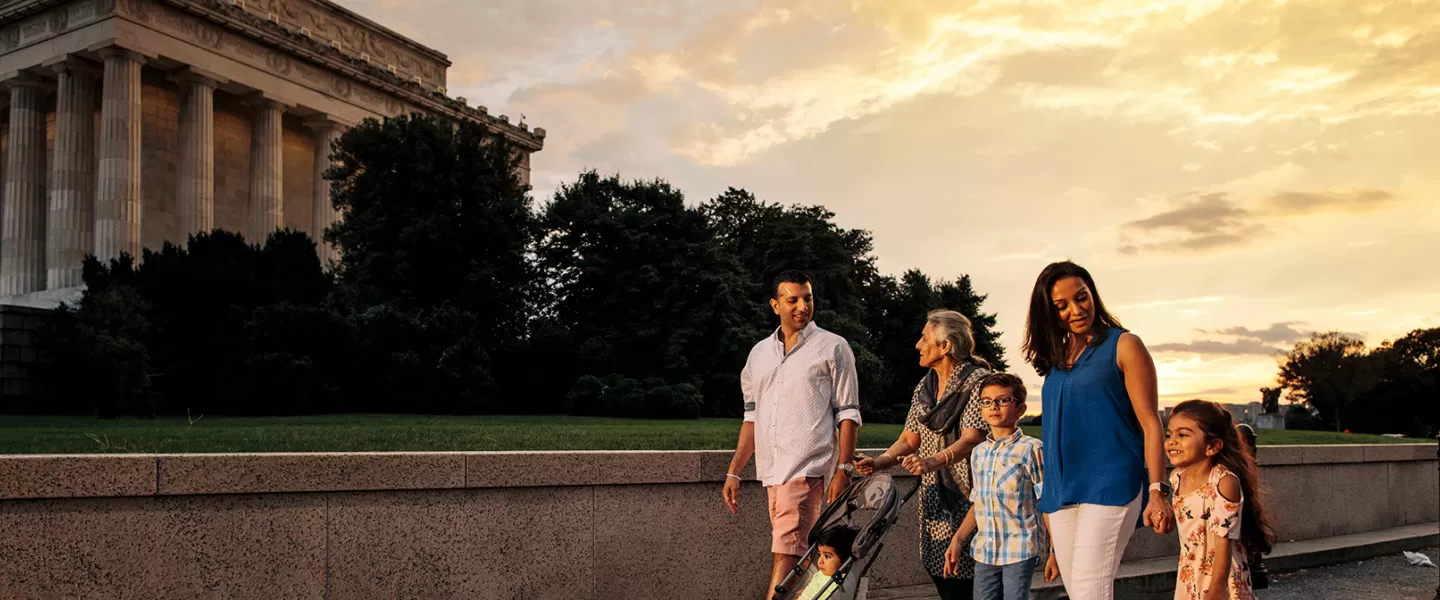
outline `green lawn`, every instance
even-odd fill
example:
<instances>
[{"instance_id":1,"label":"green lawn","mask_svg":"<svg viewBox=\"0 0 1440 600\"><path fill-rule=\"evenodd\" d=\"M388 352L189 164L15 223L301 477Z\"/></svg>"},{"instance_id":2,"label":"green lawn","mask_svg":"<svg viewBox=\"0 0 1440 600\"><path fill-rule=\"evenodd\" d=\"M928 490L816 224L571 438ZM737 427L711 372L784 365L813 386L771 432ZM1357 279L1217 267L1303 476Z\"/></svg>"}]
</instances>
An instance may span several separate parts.
<instances>
[{"instance_id":1,"label":"green lawn","mask_svg":"<svg viewBox=\"0 0 1440 600\"><path fill-rule=\"evenodd\" d=\"M492 416L336 415L330 416L238 418L205 416L192 424L183 418L101 420L87 417L0 416L0 454L130 452L167 453L232 452L573 450L733 449L740 422L734 419L707 419L687 421L664 421L557 416ZM1317 432L1260 430L1261 444L1427 443L1434 441ZM870 424L862 429L860 447L887 447L899 433L900 425ZM1040 429L1031 427L1025 433L1038 437Z\"/></svg>"}]
</instances>

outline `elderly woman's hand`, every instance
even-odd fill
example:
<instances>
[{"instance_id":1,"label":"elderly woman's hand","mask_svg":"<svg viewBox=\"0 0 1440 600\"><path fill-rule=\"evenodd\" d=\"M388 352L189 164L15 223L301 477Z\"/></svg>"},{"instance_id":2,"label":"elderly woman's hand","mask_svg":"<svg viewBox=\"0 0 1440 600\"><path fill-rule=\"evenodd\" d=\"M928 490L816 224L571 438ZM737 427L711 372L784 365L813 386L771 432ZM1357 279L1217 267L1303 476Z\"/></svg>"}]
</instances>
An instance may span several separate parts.
<instances>
[{"instance_id":1,"label":"elderly woman's hand","mask_svg":"<svg viewBox=\"0 0 1440 600\"><path fill-rule=\"evenodd\" d=\"M946 465L936 457L932 457L921 459L914 455L907 455L900 464L907 471L914 475L921 475L934 472L939 470Z\"/></svg>"},{"instance_id":2,"label":"elderly woman's hand","mask_svg":"<svg viewBox=\"0 0 1440 600\"><path fill-rule=\"evenodd\" d=\"M934 456L921 460L920 463L920 474L936 472L946 467L946 463Z\"/></svg>"}]
</instances>

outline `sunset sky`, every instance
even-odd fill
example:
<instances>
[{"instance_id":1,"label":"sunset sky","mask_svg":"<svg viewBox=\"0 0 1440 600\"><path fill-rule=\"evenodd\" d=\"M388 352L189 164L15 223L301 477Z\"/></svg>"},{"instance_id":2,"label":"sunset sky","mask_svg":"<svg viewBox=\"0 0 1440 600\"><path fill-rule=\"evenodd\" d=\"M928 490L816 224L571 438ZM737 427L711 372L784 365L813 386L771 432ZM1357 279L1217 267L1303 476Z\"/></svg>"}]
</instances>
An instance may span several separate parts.
<instances>
[{"instance_id":1,"label":"sunset sky","mask_svg":"<svg viewBox=\"0 0 1440 600\"><path fill-rule=\"evenodd\" d=\"M632 178L665 177L698 203L733 185L771 202L826 205L842 225L873 231L881 271L897 275L912 266L940 279L969 273L999 319L1009 360L1031 385L1040 383L1018 355L1026 300L1037 273L1048 261L1070 258L1089 268L1112 311L1150 346L1158 364L1162 405L1193 397L1233 402L1259 400L1258 388L1275 380L1276 353L1318 329L1352 332L1374 345L1417 328L1440 326L1440 271L1431 255L1440 239L1440 2L1272 1L931 2L916 0L754 2L743 0L341 0L345 5L450 56L450 93L547 129L546 148L533 158L535 198L547 201L556 186L588 168Z\"/></svg>"}]
</instances>

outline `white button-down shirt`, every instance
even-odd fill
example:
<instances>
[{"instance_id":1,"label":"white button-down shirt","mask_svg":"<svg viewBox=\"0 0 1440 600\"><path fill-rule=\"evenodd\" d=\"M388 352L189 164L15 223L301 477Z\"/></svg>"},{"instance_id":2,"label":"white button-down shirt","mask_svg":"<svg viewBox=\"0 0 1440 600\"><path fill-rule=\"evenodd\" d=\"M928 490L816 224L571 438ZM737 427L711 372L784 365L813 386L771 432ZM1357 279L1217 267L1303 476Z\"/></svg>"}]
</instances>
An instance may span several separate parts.
<instances>
[{"instance_id":1,"label":"white button-down shirt","mask_svg":"<svg viewBox=\"0 0 1440 600\"><path fill-rule=\"evenodd\" d=\"M786 354L782 333L780 329L753 347L740 377L744 400L744 421L754 422L757 475L765 486L778 485L799 477L825 477L836 469L837 426L842 419L861 425L854 354L844 338L820 328L812 322L799 332L797 344Z\"/></svg>"}]
</instances>

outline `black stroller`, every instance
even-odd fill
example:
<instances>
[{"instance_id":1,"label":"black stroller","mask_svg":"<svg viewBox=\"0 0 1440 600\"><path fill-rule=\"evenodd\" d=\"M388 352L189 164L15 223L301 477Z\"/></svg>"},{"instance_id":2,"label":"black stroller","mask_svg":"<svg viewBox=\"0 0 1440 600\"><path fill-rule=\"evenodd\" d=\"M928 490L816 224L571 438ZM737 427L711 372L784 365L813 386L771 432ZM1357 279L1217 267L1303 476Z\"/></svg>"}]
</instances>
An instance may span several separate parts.
<instances>
[{"instance_id":1,"label":"black stroller","mask_svg":"<svg viewBox=\"0 0 1440 600\"><path fill-rule=\"evenodd\" d=\"M796 566L776 588L775 600L864 600L866 590L860 588L862 579L883 548L882 539L897 520L900 510L919 489L919 482L902 498L892 477L888 474L876 473L856 480L831 504L823 509L808 537L809 547ZM851 557L845 560L823 589L812 597L798 598L806 584L817 570L816 560L819 550L817 542L822 532L834 525L856 526L855 517L860 510L872 512L867 525L859 529L851 548Z\"/></svg>"}]
</instances>

